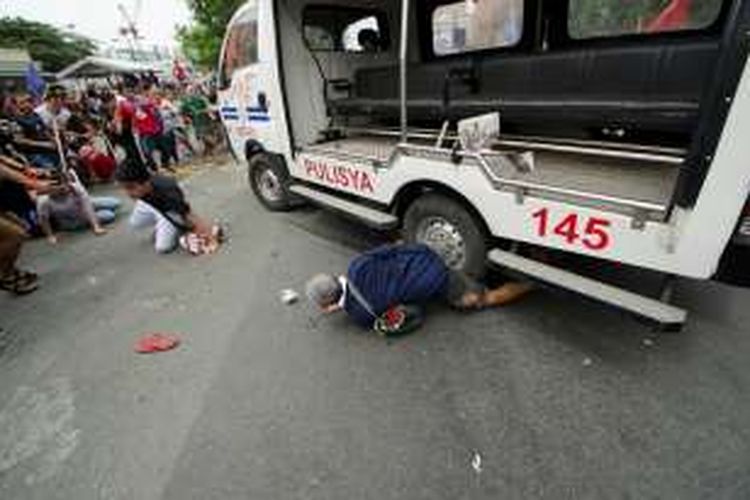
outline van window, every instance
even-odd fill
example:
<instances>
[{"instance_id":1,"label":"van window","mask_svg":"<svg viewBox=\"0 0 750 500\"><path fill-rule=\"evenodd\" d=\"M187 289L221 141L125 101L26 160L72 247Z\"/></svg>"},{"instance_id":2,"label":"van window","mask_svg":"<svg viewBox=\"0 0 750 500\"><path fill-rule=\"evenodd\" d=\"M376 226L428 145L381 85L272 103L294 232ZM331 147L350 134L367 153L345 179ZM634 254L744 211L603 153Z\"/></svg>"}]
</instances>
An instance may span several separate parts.
<instances>
[{"instance_id":1,"label":"van window","mask_svg":"<svg viewBox=\"0 0 750 500\"><path fill-rule=\"evenodd\" d=\"M569 0L568 27L569 35L575 39L595 38L639 34L652 34L666 32L703 29L709 27L718 19L722 6L722 0L630 0L626 2L621 0Z\"/></svg>"},{"instance_id":2,"label":"van window","mask_svg":"<svg viewBox=\"0 0 750 500\"><path fill-rule=\"evenodd\" d=\"M386 17L383 13L367 9L327 6L310 6L305 9L303 17L303 30L307 46L313 51L377 52L387 50L389 45Z\"/></svg>"},{"instance_id":3,"label":"van window","mask_svg":"<svg viewBox=\"0 0 750 500\"><path fill-rule=\"evenodd\" d=\"M232 26L227 36L221 73L221 82L223 87L228 86L235 71L245 67L258 61L258 49L257 42L258 38L257 25L257 4L254 2L248 2L249 6L243 11Z\"/></svg>"},{"instance_id":4,"label":"van window","mask_svg":"<svg viewBox=\"0 0 750 500\"><path fill-rule=\"evenodd\" d=\"M524 0L462 0L437 7L432 13L433 52L437 55L445 55L496 48L510 47L519 44L523 34L524 12Z\"/></svg>"}]
</instances>

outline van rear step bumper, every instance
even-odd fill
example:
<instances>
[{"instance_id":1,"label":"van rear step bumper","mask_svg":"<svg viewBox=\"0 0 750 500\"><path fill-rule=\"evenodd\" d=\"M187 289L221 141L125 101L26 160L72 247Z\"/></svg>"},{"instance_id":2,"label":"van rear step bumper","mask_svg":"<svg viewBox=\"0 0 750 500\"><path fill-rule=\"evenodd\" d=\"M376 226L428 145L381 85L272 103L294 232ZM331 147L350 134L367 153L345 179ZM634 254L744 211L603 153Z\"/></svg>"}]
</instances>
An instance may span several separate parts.
<instances>
[{"instance_id":1,"label":"van rear step bumper","mask_svg":"<svg viewBox=\"0 0 750 500\"><path fill-rule=\"evenodd\" d=\"M391 214L364 206L310 187L297 184L289 186L289 191L315 204L329 208L355 218L361 221L367 225L376 229L385 230L396 228L399 222L398 218Z\"/></svg>"},{"instance_id":2,"label":"van rear step bumper","mask_svg":"<svg viewBox=\"0 0 750 500\"><path fill-rule=\"evenodd\" d=\"M501 250L496 249L489 252L488 257L491 262L499 266L508 268L544 282L550 283L602 302L622 308L643 317L656 321L661 327L669 329L678 329L685 323L687 316L687 311L661 301L632 292L530 259L526 258Z\"/></svg>"}]
</instances>

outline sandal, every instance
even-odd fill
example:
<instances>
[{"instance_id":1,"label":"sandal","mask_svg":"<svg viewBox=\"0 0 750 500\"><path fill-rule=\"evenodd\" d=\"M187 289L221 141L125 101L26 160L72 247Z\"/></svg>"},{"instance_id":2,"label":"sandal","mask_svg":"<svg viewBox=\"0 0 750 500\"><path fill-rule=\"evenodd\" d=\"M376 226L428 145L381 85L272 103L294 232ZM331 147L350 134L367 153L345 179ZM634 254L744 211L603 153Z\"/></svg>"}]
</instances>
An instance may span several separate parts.
<instances>
[{"instance_id":1,"label":"sandal","mask_svg":"<svg viewBox=\"0 0 750 500\"><path fill-rule=\"evenodd\" d=\"M31 271L19 270L21 269L17 270L16 271L22 280L31 281L37 281L39 277L37 273Z\"/></svg>"},{"instance_id":2,"label":"sandal","mask_svg":"<svg viewBox=\"0 0 750 500\"><path fill-rule=\"evenodd\" d=\"M148 354L169 351L179 346L180 340L177 336L158 333L153 333L151 334L147 334L138 339L134 347L135 352L142 354Z\"/></svg>"},{"instance_id":3,"label":"sandal","mask_svg":"<svg viewBox=\"0 0 750 500\"><path fill-rule=\"evenodd\" d=\"M38 277L35 273L14 269L7 275L0 279L0 290L4 290L19 296L30 294L38 289L39 284Z\"/></svg>"}]
</instances>

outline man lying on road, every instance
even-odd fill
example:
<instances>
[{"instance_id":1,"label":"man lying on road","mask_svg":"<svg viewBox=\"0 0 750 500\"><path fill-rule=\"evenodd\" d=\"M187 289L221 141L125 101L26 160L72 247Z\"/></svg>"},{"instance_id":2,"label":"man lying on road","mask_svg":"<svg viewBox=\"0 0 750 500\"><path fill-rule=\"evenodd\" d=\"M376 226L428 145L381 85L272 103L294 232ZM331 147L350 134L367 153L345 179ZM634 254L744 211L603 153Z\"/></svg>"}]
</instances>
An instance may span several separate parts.
<instances>
[{"instance_id":1,"label":"man lying on road","mask_svg":"<svg viewBox=\"0 0 750 500\"><path fill-rule=\"evenodd\" d=\"M528 293L532 287L528 283L509 282L496 289L489 290L465 274L448 268L438 254L423 244L385 246L366 253L352 260L346 276L335 277L327 274L316 275L307 283L306 292L309 299L320 307L325 314L343 310L359 325L386 335L407 333L419 327L423 321L422 307L430 302L442 301L459 310L476 310L504 305L518 299Z\"/></svg>"}]
</instances>

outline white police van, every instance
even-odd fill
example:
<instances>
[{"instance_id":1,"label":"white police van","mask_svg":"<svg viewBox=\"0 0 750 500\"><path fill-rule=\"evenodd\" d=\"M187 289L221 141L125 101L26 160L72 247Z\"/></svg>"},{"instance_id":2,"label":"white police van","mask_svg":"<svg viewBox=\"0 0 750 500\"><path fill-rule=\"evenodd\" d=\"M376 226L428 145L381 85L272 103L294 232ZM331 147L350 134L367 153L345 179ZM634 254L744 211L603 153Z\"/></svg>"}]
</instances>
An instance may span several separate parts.
<instances>
[{"instance_id":1,"label":"white police van","mask_svg":"<svg viewBox=\"0 0 750 500\"><path fill-rule=\"evenodd\" d=\"M750 75L747 66L750 25L750 0L624 2L614 0L388 0L248 0L228 24L219 67L219 108L235 155L248 161L250 183L259 200L270 210L288 210L299 197L344 213L376 228L402 228L408 240L426 242L440 251L450 265L480 275L489 262L624 308L667 325L683 324L687 312L659 298L646 297L534 259L524 250L532 246L566 251L682 277L709 279L720 273L736 279L748 266L742 245L750 234L750 217L744 212L750 187Z\"/></svg>"}]
</instances>

